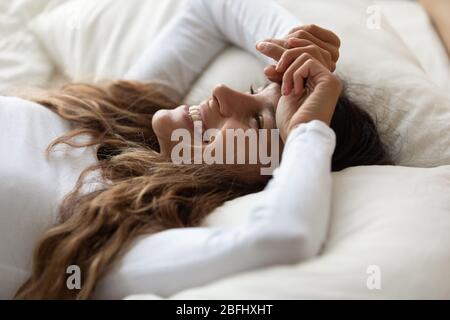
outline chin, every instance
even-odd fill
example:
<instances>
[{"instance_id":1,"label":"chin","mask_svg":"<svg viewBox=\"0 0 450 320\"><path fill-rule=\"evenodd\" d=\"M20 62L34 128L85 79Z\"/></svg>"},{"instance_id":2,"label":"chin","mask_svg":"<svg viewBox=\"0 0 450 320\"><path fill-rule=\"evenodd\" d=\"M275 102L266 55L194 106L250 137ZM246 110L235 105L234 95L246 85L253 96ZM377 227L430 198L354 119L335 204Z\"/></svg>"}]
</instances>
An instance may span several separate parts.
<instances>
[{"instance_id":1,"label":"chin","mask_svg":"<svg viewBox=\"0 0 450 320\"><path fill-rule=\"evenodd\" d=\"M152 121L152 126L153 130L158 138L159 140L159 137L170 136L170 133L168 136L168 132L171 131L172 124L170 112L167 110L160 110L153 116Z\"/></svg>"}]
</instances>

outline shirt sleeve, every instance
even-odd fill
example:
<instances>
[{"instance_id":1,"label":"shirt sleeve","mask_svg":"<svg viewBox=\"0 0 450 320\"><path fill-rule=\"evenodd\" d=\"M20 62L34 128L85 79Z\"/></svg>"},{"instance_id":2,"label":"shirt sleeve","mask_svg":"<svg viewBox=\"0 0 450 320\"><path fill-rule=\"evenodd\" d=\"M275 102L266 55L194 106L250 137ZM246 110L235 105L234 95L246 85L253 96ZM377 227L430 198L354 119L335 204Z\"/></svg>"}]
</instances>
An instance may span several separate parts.
<instances>
[{"instance_id":1,"label":"shirt sleeve","mask_svg":"<svg viewBox=\"0 0 450 320\"><path fill-rule=\"evenodd\" d=\"M253 54L264 62L269 62L270 59L258 53L255 48L256 43L261 40L272 37L281 37L286 35L290 29L300 23L296 18L275 2L271 0L189 0L157 37L144 51L142 55L126 74L125 79L141 81L157 81L174 90L172 98L181 99L187 92L195 79L203 72L206 67L225 47L231 43Z\"/></svg>"},{"instance_id":2,"label":"shirt sleeve","mask_svg":"<svg viewBox=\"0 0 450 320\"><path fill-rule=\"evenodd\" d=\"M190 228L169 230L140 239L135 244L100 283L95 296L101 299L118 299L133 294L153 293L162 297L167 297L188 288L204 285L214 280L240 272L276 265L297 263L319 254L327 234L331 205L331 190L332 186L331 167L331 159L336 143L335 133L321 121L314 121L297 127L291 134L286 144L283 159L279 168L275 170L274 177L264 191L263 201L255 207L244 224L233 228Z\"/></svg>"}]
</instances>

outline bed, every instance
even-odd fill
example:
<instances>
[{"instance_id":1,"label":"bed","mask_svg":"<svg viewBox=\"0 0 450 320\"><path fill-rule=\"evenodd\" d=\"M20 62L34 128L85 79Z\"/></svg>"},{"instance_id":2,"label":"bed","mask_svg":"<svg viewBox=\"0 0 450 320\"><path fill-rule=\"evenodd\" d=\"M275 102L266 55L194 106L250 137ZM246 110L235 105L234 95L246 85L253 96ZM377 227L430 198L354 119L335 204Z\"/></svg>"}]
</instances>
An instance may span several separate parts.
<instances>
[{"instance_id":1,"label":"bed","mask_svg":"<svg viewBox=\"0 0 450 320\"><path fill-rule=\"evenodd\" d=\"M314 23L333 29L342 37L343 45L338 73L346 81L348 93L377 119L382 133L398 166L392 167L357 167L333 174L333 208L328 241L321 255L313 260L296 265L281 266L239 274L198 288L192 288L169 297L159 297L152 294L126 297L134 299L450 299L450 138L450 64L444 48L425 13L417 3L408 1L320 0L279 0L281 4L297 15L306 23ZM0 92L4 95L14 95L38 88L52 88L68 81L96 81L106 78L120 78L143 49L181 6L184 0L149 1L79 0L0 0ZM230 46L220 54L196 82L185 99L189 103L195 103L209 95L213 85L223 82L240 91L265 82L261 64L253 57L237 48ZM203 222L205 226L235 225L241 223L261 195L255 194L228 203L214 212ZM59 197L73 186L74 178L67 178L62 162L50 172L60 184L55 189L55 199L38 199L34 188L26 189L29 194L20 194L36 204L30 220L53 209ZM68 128L56 116L48 125L55 136ZM4 232L0 230L1 250L8 250L15 245L13 239L4 239ZM2 184L20 168L9 166L8 176L0 170ZM0 213L14 214L14 210L1 200ZM11 189L0 188L0 200L13 196ZM36 238L46 224L35 224ZM42 149L49 141L40 142ZM25 215L24 208L15 208ZM77 153L71 155L76 163ZM17 257L26 261L30 257Z\"/></svg>"}]
</instances>

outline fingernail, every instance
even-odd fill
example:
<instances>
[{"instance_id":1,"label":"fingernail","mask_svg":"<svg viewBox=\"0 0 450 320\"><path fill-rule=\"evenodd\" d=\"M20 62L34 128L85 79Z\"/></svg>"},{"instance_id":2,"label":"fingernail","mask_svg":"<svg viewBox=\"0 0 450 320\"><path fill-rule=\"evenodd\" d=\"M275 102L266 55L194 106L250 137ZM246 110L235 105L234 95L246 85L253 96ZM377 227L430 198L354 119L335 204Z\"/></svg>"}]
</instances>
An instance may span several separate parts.
<instances>
[{"instance_id":1,"label":"fingernail","mask_svg":"<svg viewBox=\"0 0 450 320\"><path fill-rule=\"evenodd\" d=\"M257 44L257 49L260 50L264 50L266 48L266 44L263 42L261 42Z\"/></svg>"},{"instance_id":2,"label":"fingernail","mask_svg":"<svg viewBox=\"0 0 450 320\"><path fill-rule=\"evenodd\" d=\"M281 68L281 64L279 62L276 66L276 71L279 72L280 72Z\"/></svg>"}]
</instances>

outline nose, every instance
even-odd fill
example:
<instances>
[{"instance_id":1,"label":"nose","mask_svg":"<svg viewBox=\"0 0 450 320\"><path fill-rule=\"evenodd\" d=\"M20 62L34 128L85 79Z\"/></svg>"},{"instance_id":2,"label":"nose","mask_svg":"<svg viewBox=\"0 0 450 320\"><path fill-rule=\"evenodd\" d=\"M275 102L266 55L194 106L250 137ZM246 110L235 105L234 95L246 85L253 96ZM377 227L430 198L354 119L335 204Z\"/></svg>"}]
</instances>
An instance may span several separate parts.
<instances>
[{"instance_id":1,"label":"nose","mask_svg":"<svg viewBox=\"0 0 450 320\"><path fill-rule=\"evenodd\" d=\"M227 117L231 117L242 114L249 109L243 106L249 98L245 93L238 92L223 84L220 84L215 87L213 91L213 97L219 105L219 109L222 116Z\"/></svg>"}]
</instances>

